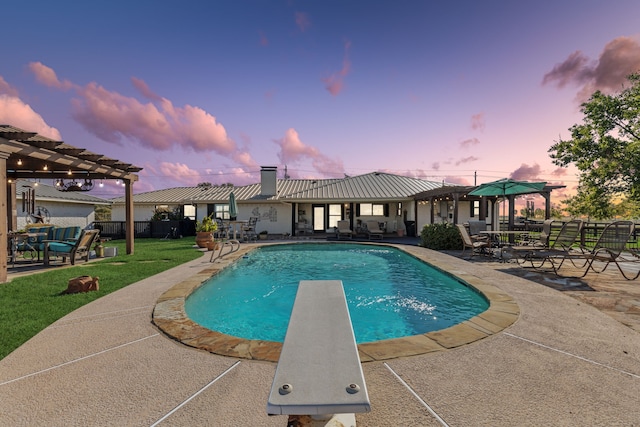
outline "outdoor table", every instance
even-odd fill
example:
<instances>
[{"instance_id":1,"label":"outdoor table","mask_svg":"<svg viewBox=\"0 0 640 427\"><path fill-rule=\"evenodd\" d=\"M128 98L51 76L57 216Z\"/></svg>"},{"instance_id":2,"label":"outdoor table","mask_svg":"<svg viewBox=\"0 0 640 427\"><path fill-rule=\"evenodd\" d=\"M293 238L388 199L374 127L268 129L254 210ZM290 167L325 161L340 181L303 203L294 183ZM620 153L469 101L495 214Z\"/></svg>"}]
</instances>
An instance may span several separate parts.
<instances>
[{"instance_id":1,"label":"outdoor table","mask_svg":"<svg viewBox=\"0 0 640 427\"><path fill-rule=\"evenodd\" d=\"M242 226L248 224L248 220L230 220L229 223L233 229L233 239L237 241L237 235L238 229L239 229L242 235Z\"/></svg>"},{"instance_id":2,"label":"outdoor table","mask_svg":"<svg viewBox=\"0 0 640 427\"><path fill-rule=\"evenodd\" d=\"M487 235L490 239L493 244L494 238L497 239L498 247L500 248L499 255L500 260L504 260L503 253L504 247L508 246L513 244L515 236L520 236L520 240L523 240L525 236L529 235L529 231L509 230L483 230L478 233L480 234Z\"/></svg>"},{"instance_id":3,"label":"outdoor table","mask_svg":"<svg viewBox=\"0 0 640 427\"><path fill-rule=\"evenodd\" d=\"M19 245L24 243L24 248L21 252L23 253L23 258L25 252L31 252L31 260L34 261L35 260L35 256L34 252L37 252L37 249L31 244L36 242L37 238L40 237L47 236L47 233L39 233L17 232L9 232L8 236L10 240L11 260L13 266L15 266L18 250Z\"/></svg>"}]
</instances>

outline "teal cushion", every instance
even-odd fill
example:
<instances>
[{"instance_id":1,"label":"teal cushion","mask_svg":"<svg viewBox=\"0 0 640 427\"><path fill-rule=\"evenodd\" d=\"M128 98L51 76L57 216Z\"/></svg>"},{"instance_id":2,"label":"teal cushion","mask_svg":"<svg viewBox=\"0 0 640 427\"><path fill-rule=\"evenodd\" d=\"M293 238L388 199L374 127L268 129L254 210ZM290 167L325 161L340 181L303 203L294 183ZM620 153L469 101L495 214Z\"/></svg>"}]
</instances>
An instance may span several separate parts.
<instances>
[{"instance_id":1,"label":"teal cushion","mask_svg":"<svg viewBox=\"0 0 640 427\"><path fill-rule=\"evenodd\" d=\"M52 253L52 252L59 253L70 253L73 248L74 248L75 244L76 243L71 242L67 243L63 242L51 242L47 245L49 245L49 252Z\"/></svg>"}]
</instances>

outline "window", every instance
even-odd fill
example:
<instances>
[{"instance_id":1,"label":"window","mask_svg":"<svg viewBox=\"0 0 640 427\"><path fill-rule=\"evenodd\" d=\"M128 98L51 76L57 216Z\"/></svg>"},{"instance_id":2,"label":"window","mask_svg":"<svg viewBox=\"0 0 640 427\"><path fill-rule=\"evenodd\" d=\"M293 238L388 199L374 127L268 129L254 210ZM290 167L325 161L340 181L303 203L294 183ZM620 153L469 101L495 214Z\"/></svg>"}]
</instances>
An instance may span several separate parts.
<instances>
[{"instance_id":1,"label":"window","mask_svg":"<svg viewBox=\"0 0 640 427\"><path fill-rule=\"evenodd\" d=\"M196 218L196 207L193 205L184 205L184 217L193 220L197 219Z\"/></svg>"},{"instance_id":2,"label":"window","mask_svg":"<svg viewBox=\"0 0 640 427\"><path fill-rule=\"evenodd\" d=\"M331 229L331 227L335 227L337 226L337 222L342 219L342 206L338 204L330 204L329 207L329 221L328 225Z\"/></svg>"},{"instance_id":3,"label":"window","mask_svg":"<svg viewBox=\"0 0 640 427\"><path fill-rule=\"evenodd\" d=\"M359 216L385 216L385 204L362 203L358 205L360 209Z\"/></svg>"},{"instance_id":4,"label":"window","mask_svg":"<svg viewBox=\"0 0 640 427\"><path fill-rule=\"evenodd\" d=\"M219 218L224 220L228 220L230 219L229 210L229 205L227 204L216 204L214 208L214 218Z\"/></svg>"},{"instance_id":5,"label":"window","mask_svg":"<svg viewBox=\"0 0 640 427\"><path fill-rule=\"evenodd\" d=\"M479 200L475 200L471 202L471 209L470 216L473 217L478 217L480 212L480 202Z\"/></svg>"}]
</instances>

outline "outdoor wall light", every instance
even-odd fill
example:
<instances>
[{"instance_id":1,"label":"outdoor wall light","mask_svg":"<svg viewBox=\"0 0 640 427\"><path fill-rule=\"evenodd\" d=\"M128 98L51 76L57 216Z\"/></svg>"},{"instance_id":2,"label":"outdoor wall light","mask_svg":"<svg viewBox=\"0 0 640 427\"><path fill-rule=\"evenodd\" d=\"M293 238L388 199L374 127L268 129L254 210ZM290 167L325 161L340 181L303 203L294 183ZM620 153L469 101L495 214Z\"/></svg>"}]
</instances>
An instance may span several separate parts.
<instances>
[{"instance_id":1,"label":"outdoor wall light","mask_svg":"<svg viewBox=\"0 0 640 427\"><path fill-rule=\"evenodd\" d=\"M22 164L23 164L21 159L18 159L17 164L18 166L22 166Z\"/></svg>"}]
</instances>

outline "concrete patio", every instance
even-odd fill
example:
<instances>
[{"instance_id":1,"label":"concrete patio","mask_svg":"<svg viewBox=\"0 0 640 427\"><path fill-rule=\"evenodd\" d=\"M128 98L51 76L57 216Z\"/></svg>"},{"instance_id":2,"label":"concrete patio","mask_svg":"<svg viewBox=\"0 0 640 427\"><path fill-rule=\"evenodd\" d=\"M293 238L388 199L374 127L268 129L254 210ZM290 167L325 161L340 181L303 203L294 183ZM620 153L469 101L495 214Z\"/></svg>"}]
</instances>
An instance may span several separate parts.
<instances>
[{"instance_id":1,"label":"concrete patio","mask_svg":"<svg viewBox=\"0 0 640 427\"><path fill-rule=\"evenodd\" d=\"M363 368L371 400L372 412L357 415L358 426L437 426L640 425L640 333L579 298L508 272L514 265L481 261L468 262L453 256L413 246L412 252L445 266L456 275L486 279L518 302L520 318L504 330L468 345L432 353L364 363ZM277 364L222 356L188 347L165 336L150 321L156 300L171 287L210 266L208 253L201 258L112 293L64 317L0 361L0 425L95 426L207 425L214 426L286 426L287 416L266 416L266 401ZM638 289L638 281L619 284ZM609 283L606 274L592 279Z\"/></svg>"}]
</instances>

